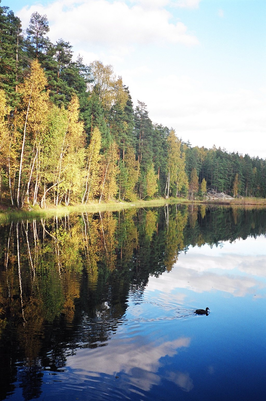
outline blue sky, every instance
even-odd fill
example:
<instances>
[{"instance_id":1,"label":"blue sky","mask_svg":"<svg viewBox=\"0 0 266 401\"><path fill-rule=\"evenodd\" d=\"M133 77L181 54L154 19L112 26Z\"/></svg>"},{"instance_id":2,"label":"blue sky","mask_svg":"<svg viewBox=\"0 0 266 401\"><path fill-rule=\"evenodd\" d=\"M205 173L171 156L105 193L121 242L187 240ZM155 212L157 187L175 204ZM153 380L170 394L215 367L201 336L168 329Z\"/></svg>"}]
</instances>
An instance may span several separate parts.
<instances>
[{"instance_id":1,"label":"blue sky","mask_svg":"<svg viewBox=\"0 0 266 401\"><path fill-rule=\"evenodd\" d=\"M2 0L2 6L8 6L20 17L25 30L31 15L34 11L47 15L50 26L49 38L54 42L61 38L71 43L76 56L80 53L87 64L97 59L106 64L112 64L115 74L122 76L124 84L128 85L135 105L138 99L146 103L152 121L175 129L177 136L185 141L190 141L193 146L218 147L233 152L266 158L266 51L266 0L65 0L49 0L45 1L23 0Z\"/></svg>"}]
</instances>

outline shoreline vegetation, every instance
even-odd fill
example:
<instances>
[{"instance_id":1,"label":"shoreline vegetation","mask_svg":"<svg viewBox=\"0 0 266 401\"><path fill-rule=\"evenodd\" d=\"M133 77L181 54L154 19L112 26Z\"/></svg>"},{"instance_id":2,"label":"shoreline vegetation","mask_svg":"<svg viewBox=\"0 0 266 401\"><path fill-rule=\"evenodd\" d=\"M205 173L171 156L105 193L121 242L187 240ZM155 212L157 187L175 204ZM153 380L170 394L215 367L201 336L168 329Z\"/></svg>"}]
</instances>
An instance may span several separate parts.
<instances>
[{"instance_id":1,"label":"shoreline vegetation","mask_svg":"<svg viewBox=\"0 0 266 401\"><path fill-rule=\"evenodd\" d=\"M171 198L167 199L163 198L159 198L150 200L138 200L134 202L124 202L120 201L110 202L104 202L100 203L96 202L92 202L88 204L62 205L58 206L48 205L45 209L41 209L39 206L26 209L19 209L5 206L0 204L0 224L5 224L12 220L43 218L47 218L55 216L64 216L73 213L96 213L109 211L114 212L132 208L145 208L160 207L168 205L177 205L221 207L237 207L250 209L257 208L266 208L266 198L258 198L248 197L246 198L237 198L222 200L193 200L182 198Z\"/></svg>"}]
</instances>

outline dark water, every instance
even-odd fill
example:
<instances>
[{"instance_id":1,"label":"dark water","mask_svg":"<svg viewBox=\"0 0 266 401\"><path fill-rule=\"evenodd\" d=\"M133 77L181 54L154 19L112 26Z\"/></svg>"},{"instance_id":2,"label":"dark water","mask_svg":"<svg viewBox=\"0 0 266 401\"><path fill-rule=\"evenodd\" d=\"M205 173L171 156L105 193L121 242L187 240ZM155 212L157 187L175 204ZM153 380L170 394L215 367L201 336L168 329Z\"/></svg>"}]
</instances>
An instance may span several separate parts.
<instances>
[{"instance_id":1,"label":"dark water","mask_svg":"<svg viewBox=\"0 0 266 401\"><path fill-rule=\"evenodd\" d=\"M167 208L133 210L117 213L86 214L48 220L15 222L0 228L0 400L201 400L266 400L266 210L233 210L229 208L191 208L172 206ZM195 315L195 309L209 306L209 315Z\"/></svg>"}]
</instances>

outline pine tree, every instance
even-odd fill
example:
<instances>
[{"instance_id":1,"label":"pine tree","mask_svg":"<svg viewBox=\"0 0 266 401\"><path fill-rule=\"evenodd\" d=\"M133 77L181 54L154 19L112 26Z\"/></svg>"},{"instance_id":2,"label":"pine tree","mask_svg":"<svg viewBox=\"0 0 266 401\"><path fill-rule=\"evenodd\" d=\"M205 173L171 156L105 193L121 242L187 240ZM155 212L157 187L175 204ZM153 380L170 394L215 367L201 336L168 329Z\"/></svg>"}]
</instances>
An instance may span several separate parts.
<instances>
[{"instance_id":1,"label":"pine tree","mask_svg":"<svg viewBox=\"0 0 266 401\"><path fill-rule=\"evenodd\" d=\"M153 127L153 137L152 135L153 143L153 159L155 170L157 174L158 186L158 191L161 196L163 196L165 188L167 175L167 165L168 153L167 138L169 134L169 129L161 125L155 124Z\"/></svg>"},{"instance_id":2,"label":"pine tree","mask_svg":"<svg viewBox=\"0 0 266 401\"><path fill-rule=\"evenodd\" d=\"M1 38L0 53L0 89L3 89L8 103L14 110L17 105L19 100L19 97L17 91L17 87L22 78L22 54L23 52L22 47L23 41L21 23L20 19L14 15L13 11L9 11L8 7L0 7L0 34Z\"/></svg>"},{"instance_id":3,"label":"pine tree","mask_svg":"<svg viewBox=\"0 0 266 401\"><path fill-rule=\"evenodd\" d=\"M149 117L146 104L142 102L138 101L138 104L135 111L135 126L136 146L138 161L140 162L141 168L145 172L153 160L152 137L153 133L153 129L152 122Z\"/></svg>"},{"instance_id":4,"label":"pine tree","mask_svg":"<svg viewBox=\"0 0 266 401\"><path fill-rule=\"evenodd\" d=\"M140 167L140 172L138 184L138 194L140 198L144 198L148 195L146 194L147 186L147 174L148 170L153 162L153 127L152 122L148 115L147 106L142 102L138 101L138 104L135 110L135 127L134 132L136 144L136 149L137 159L139 163Z\"/></svg>"},{"instance_id":5,"label":"pine tree","mask_svg":"<svg viewBox=\"0 0 266 401\"><path fill-rule=\"evenodd\" d=\"M28 36L27 37L27 48L30 58L37 58L41 61L44 57L49 43L49 39L46 36L50 29L48 20L46 15L41 16L38 12L34 12L31 16L29 25L26 31Z\"/></svg>"},{"instance_id":6,"label":"pine tree","mask_svg":"<svg viewBox=\"0 0 266 401\"><path fill-rule=\"evenodd\" d=\"M8 174L7 166L9 165L10 161L10 144L11 140L10 135L10 129L8 125L7 118L10 112L9 106L7 106L6 101L4 90L0 90L0 197L2 197L2 180L3 176L7 178Z\"/></svg>"},{"instance_id":7,"label":"pine tree","mask_svg":"<svg viewBox=\"0 0 266 401\"><path fill-rule=\"evenodd\" d=\"M9 135L10 137L9 129L7 121L7 116L8 116L10 112L10 108L7 104L5 94L3 90L0 90L0 168L4 167L6 163L5 158L7 156L9 147Z\"/></svg>"},{"instance_id":8,"label":"pine tree","mask_svg":"<svg viewBox=\"0 0 266 401\"><path fill-rule=\"evenodd\" d=\"M102 147L105 149L109 147L111 142L110 132L105 119L104 115L104 111L99 97L94 90L88 97L88 104L86 110L82 113L85 121L86 139L86 143L88 144L90 143L91 135L93 131L96 127L100 130L102 138Z\"/></svg>"},{"instance_id":9,"label":"pine tree","mask_svg":"<svg viewBox=\"0 0 266 401\"><path fill-rule=\"evenodd\" d=\"M64 42L63 40L59 40L55 45L49 43L46 50L46 54L41 63L46 73L48 80L48 86L50 98L55 105L67 107L73 93L73 88L69 87L67 83L64 79L64 71L68 68L72 61L73 52L72 48L68 42Z\"/></svg>"}]
</instances>

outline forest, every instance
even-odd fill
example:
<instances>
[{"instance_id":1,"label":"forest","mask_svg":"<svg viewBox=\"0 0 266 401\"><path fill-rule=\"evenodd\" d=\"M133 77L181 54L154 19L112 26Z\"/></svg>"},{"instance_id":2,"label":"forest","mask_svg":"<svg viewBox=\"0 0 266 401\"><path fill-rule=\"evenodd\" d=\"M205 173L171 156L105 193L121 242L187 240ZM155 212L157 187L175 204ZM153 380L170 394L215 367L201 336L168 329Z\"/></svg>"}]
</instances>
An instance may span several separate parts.
<instances>
[{"instance_id":1,"label":"forest","mask_svg":"<svg viewBox=\"0 0 266 401\"><path fill-rule=\"evenodd\" d=\"M36 12L32 14L29 25L24 35L20 19L7 7L0 5L0 203L20 208L37 205L41 206L79 203L86 204L93 201L131 201L161 197L203 198L209 188L234 196L266 197L266 160L236 153L228 153L225 149L194 147L178 138L178 134L172 129L151 121L146 104L140 101L134 107L129 89L123 82L122 77L115 75L112 67L96 60L87 66L80 55L75 61L71 44L60 38L55 44L49 40L49 23L47 17Z\"/></svg>"}]
</instances>

